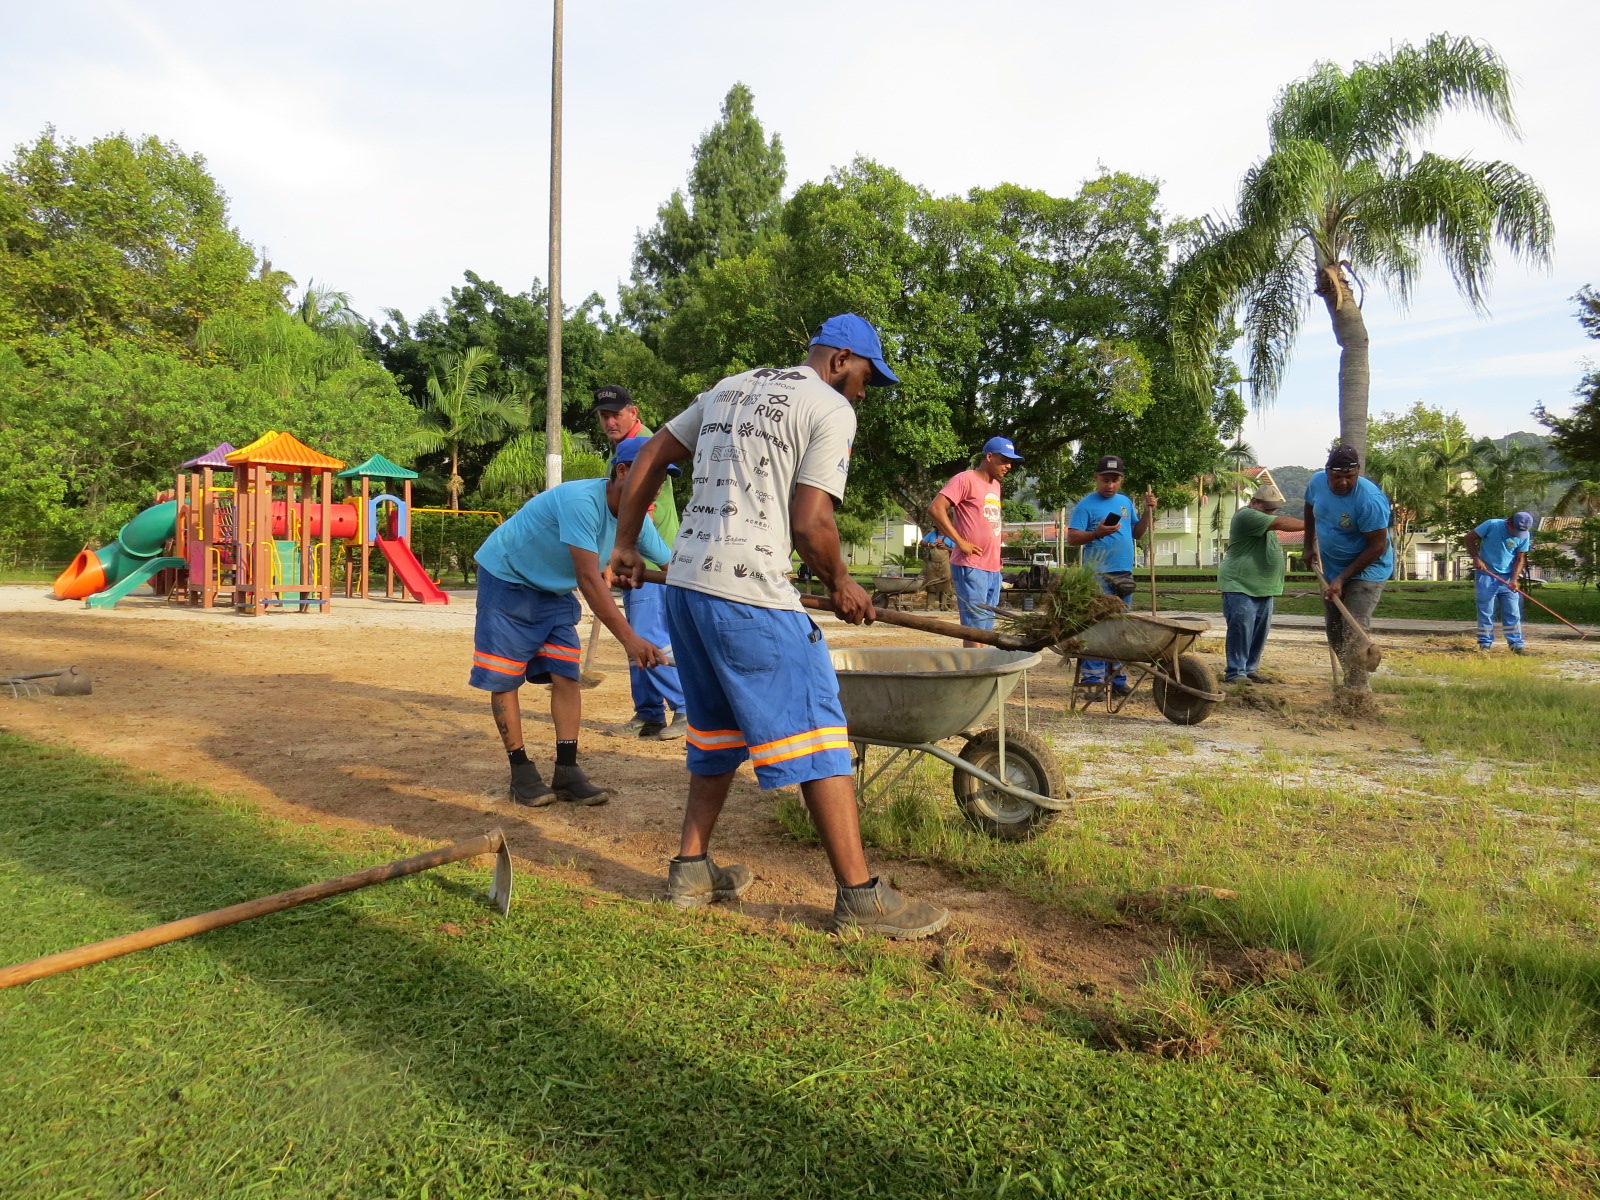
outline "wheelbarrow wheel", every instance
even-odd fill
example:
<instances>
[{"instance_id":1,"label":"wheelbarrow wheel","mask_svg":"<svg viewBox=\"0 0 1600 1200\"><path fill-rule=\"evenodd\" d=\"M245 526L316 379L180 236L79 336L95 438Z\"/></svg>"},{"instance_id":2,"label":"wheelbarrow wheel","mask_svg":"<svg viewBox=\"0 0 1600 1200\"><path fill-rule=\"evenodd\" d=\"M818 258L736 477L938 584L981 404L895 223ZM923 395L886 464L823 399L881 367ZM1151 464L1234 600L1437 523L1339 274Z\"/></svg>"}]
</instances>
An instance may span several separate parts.
<instances>
[{"instance_id":1,"label":"wheelbarrow wheel","mask_svg":"<svg viewBox=\"0 0 1600 1200\"><path fill-rule=\"evenodd\" d=\"M1188 694L1176 687L1170 687L1164 679L1156 676L1151 683L1153 699L1158 709L1169 721L1181 725L1197 725L1207 718L1217 702ZM1214 692L1218 689L1215 676L1210 667L1196 656L1186 654L1178 656L1176 679L1187 687L1206 692Z\"/></svg>"},{"instance_id":2,"label":"wheelbarrow wheel","mask_svg":"<svg viewBox=\"0 0 1600 1200\"><path fill-rule=\"evenodd\" d=\"M952 780L954 795L961 812L972 825L998 840L1021 841L1035 837L1055 817L1057 812L1000 792L956 767ZM1061 770L1055 755L1040 738L1025 731L1008 732L1005 743L1005 781L1043 796L1057 796L1062 788ZM999 731L988 728L970 739L961 752L961 758L990 774L999 776Z\"/></svg>"}]
</instances>

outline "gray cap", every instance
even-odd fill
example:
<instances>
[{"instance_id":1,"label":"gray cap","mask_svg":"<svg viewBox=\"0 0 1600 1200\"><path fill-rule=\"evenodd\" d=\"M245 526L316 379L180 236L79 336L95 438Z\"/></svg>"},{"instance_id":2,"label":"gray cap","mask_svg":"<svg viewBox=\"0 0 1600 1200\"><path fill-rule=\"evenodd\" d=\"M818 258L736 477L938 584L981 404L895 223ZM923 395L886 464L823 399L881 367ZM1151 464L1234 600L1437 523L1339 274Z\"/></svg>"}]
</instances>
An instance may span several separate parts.
<instances>
[{"instance_id":1,"label":"gray cap","mask_svg":"<svg viewBox=\"0 0 1600 1200\"><path fill-rule=\"evenodd\" d=\"M1251 498L1275 505L1282 505L1285 501L1284 495L1274 482L1269 480L1258 487Z\"/></svg>"}]
</instances>

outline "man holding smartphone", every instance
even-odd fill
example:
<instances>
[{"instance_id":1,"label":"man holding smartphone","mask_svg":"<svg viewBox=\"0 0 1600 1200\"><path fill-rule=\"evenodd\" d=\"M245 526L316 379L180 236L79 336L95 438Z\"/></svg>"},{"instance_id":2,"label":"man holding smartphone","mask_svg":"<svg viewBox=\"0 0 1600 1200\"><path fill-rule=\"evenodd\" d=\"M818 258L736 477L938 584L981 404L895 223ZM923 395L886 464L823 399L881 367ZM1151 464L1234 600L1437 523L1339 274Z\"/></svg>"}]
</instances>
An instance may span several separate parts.
<instances>
[{"instance_id":1,"label":"man holding smartphone","mask_svg":"<svg viewBox=\"0 0 1600 1200\"><path fill-rule=\"evenodd\" d=\"M1156 496L1147 487L1142 517L1132 500L1121 494L1126 465L1118 455L1101 456L1096 465L1096 490L1079 501L1071 515L1065 537L1069 545L1082 547L1082 562L1098 571L1104 591L1121 597L1127 606L1135 588L1133 576L1135 542L1144 535L1156 510ZM1101 660L1083 659L1080 682L1096 689L1104 688L1108 675L1107 663ZM1112 663L1111 668L1113 695L1124 696L1130 691L1122 664Z\"/></svg>"}]
</instances>

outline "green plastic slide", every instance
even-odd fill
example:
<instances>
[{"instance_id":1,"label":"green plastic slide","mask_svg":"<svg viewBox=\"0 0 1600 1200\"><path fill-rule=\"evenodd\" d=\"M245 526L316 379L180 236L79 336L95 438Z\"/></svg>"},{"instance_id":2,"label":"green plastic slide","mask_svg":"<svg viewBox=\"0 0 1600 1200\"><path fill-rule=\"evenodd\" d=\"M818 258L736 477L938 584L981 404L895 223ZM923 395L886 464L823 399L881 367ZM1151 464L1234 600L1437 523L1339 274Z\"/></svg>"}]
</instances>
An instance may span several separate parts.
<instances>
[{"instance_id":1,"label":"green plastic slide","mask_svg":"<svg viewBox=\"0 0 1600 1200\"><path fill-rule=\"evenodd\" d=\"M88 597L85 602L88 608L114 608L118 602L164 569L184 568L188 565L184 559L176 557L158 557L143 561L115 584Z\"/></svg>"}]
</instances>

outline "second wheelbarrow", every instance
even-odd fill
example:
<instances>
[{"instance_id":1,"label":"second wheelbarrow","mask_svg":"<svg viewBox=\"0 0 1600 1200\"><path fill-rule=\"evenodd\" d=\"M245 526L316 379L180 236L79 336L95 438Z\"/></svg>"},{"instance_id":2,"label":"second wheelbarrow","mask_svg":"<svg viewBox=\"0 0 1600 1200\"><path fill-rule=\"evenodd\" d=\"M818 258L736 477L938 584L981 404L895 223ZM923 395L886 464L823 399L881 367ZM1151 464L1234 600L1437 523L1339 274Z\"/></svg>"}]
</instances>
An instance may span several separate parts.
<instances>
[{"instance_id":1,"label":"second wheelbarrow","mask_svg":"<svg viewBox=\"0 0 1600 1200\"><path fill-rule=\"evenodd\" d=\"M858 797L878 785L887 790L915 764L917 754L929 755L951 765L954 800L971 824L1003 840L1025 840L1040 831L1056 813L1072 805L1075 795L1063 785L1061 766L1049 747L1027 728L1006 730L1005 700L1042 657L1037 653L984 648L944 649L848 648L831 650L855 756ZM894 752L869 773L868 747L884 747ZM958 736L967 739L959 754L936 743ZM994 727L978 729L993 713Z\"/></svg>"},{"instance_id":2,"label":"second wheelbarrow","mask_svg":"<svg viewBox=\"0 0 1600 1200\"><path fill-rule=\"evenodd\" d=\"M1130 612L1108 616L1083 631L1056 652L1075 659L1073 689L1074 706L1086 709L1097 700L1097 690L1104 697L1108 712L1117 712L1147 678L1151 681L1152 697L1157 708L1168 720L1181 725L1199 725L1226 696L1217 690L1215 674L1198 656L1185 653L1211 626L1207 620L1195 618L1169 618ZM1082 673L1084 659L1123 663L1136 675L1128 692L1120 698L1112 695L1108 684L1083 684Z\"/></svg>"}]
</instances>

